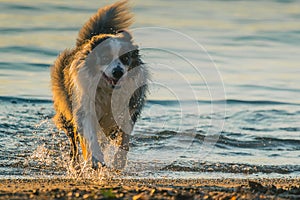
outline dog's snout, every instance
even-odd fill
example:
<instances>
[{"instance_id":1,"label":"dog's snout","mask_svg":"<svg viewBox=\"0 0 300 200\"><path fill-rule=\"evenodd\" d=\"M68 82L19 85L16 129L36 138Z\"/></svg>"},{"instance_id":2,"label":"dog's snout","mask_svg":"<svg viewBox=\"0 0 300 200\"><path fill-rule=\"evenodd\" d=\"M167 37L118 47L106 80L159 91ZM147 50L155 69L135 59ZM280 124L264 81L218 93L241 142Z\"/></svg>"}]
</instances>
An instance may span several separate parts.
<instances>
[{"instance_id":1,"label":"dog's snout","mask_svg":"<svg viewBox=\"0 0 300 200\"><path fill-rule=\"evenodd\" d=\"M117 67L112 70L112 74L114 78L119 79L123 76L124 73L122 68L118 66L119 67Z\"/></svg>"}]
</instances>

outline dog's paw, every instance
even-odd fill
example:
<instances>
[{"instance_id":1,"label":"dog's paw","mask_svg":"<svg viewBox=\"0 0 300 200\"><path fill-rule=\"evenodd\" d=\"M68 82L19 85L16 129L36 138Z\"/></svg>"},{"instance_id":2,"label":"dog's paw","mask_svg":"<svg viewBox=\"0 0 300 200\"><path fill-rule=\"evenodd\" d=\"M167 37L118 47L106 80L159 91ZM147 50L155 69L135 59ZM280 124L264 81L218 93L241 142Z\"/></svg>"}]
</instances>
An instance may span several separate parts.
<instances>
[{"instance_id":1,"label":"dog's paw","mask_svg":"<svg viewBox=\"0 0 300 200\"><path fill-rule=\"evenodd\" d=\"M94 157L92 157L92 168L96 170L97 169L101 168L102 167L106 167L106 165L104 161L102 161L102 162L97 159Z\"/></svg>"}]
</instances>

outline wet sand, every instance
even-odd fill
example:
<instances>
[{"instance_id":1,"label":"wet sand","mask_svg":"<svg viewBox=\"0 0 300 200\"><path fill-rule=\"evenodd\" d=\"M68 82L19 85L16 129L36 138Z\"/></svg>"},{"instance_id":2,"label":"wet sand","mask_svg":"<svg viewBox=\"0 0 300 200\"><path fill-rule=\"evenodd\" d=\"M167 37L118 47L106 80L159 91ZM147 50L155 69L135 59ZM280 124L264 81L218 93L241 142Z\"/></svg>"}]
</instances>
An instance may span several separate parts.
<instances>
[{"instance_id":1,"label":"wet sand","mask_svg":"<svg viewBox=\"0 0 300 200\"><path fill-rule=\"evenodd\" d=\"M0 179L0 199L132 199L136 200L141 199L232 199L300 199L300 178L297 179L125 179L103 180L99 181L91 180L59 179Z\"/></svg>"}]
</instances>

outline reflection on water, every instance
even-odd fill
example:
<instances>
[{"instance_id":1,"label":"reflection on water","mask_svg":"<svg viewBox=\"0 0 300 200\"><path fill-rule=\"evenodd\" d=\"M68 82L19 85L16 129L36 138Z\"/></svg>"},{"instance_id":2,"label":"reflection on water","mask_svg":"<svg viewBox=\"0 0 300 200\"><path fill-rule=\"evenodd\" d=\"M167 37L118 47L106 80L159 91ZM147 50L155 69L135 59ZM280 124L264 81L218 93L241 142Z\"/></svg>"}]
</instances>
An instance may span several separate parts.
<instances>
[{"instance_id":1,"label":"reflection on water","mask_svg":"<svg viewBox=\"0 0 300 200\"><path fill-rule=\"evenodd\" d=\"M300 72L298 55L300 44L300 8L297 1L196 1L162 1L132 1L135 20L133 31L136 41L142 49L143 59L149 67L152 78L149 100L131 138L131 149L128 156L129 160L123 175L129 176L186 177L242 176L299 176L300 142ZM108 2L86 1L2 1L0 19L0 82L0 176L12 177L44 175L55 176L67 175L76 176L69 168L68 155L69 144L66 137L55 128L51 120L53 113L49 81L49 67L62 50L73 47L79 29L95 10ZM212 132L218 129L224 120L224 126L216 135L217 143L208 143L214 136ZM223 79L226 96L220 91ZM215 73L215 63L221 76ZM224 104L228 105L224 116ZM144 27L161 27L149 29ZM86 177L93 172L88 171ZM209 149L209 155L205 150Z\"/></svg>"}]
</instances>

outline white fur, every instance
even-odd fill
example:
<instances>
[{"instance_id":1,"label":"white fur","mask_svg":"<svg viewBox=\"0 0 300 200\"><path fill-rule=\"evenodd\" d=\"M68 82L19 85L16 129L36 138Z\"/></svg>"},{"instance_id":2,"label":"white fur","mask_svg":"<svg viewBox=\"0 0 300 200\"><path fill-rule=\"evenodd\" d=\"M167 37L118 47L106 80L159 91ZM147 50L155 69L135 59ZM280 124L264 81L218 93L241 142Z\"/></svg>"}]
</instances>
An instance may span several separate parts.
<instances>
[{"instance_id":1,"label":"white fur","mask_svg":"<svg viewBox=\"0 0 300 200\"><path fill-rule=\"evenodd\" d=\"M109 40L109 44L111 48L111 54L113 55L113 59L111 63L108 65L101 67L104 68L104 72L109 78L113 77L112 72L114 68L118 65L122 68L124 72L127 70L127 67L120 61L119 56L121 55L119 55L121 47L121 45L120 41L116 40L112 38L110 39ZM99 60L99 58L96 59Z\"/></svg>"},{"instance_id":2,"label":"white fur","mask_svg":"<svg viewBox=\"0 0 300 200\"><path fill-rule=\"evenodd\" d=\"M105 136L100 127L99 122L101 118L107 118L107 125L112 124L113 116L103 116L108 112L102 109L104 108L111 109L110 97L109 92L111 95L111 88L105 88L105 86L99 86L98 84L102 76L103 70L108 77L112 77L112 71L115 66L119 65L125 71L125 67L119 59L119 54L121 46L120 42L116 40L111 39L109 42L111 48L111 52L113 56L113 61L109 64L105 66L100 66L97 63L98 69L94 70L97 73L90 73L88 66L84 66L84 62L77 61L73 62L70 70L71 74L75 70L76 77L73 84L76 87L73 92L73 99L72 103L73 109L73 116L74 116L78 131L86 140L88 144L88 150L97 161L104 163L104 157L99 144L98 139L104 142ZM97 92L98 87L103 88L101 90ZM97 57L97 61L100 59Z\"/></svg>"},{"instance_id":3,"label":"white fur","mask_svg":"<svg viewBox=\"0 0 300 200\"><path fill-rule=\"evenodd\" d=\"M97 119L95 108L95 101L96 91L99 80L101 76L100 71L92 77L90 72L89 74L88 67L84 66L78 69L78 66L76 67L73 66L72 69L77 68L77 78L73 79L75 88L73 92L73 114L77 127L78 132L85 138L88 144L88 149L97 160L104 163L103 153L101 152L96 133L100 131L100 128Z\"/></svg>"}]
</instances>

